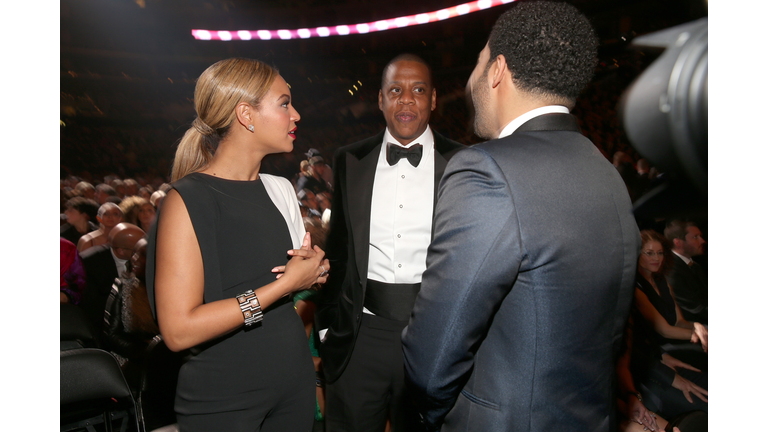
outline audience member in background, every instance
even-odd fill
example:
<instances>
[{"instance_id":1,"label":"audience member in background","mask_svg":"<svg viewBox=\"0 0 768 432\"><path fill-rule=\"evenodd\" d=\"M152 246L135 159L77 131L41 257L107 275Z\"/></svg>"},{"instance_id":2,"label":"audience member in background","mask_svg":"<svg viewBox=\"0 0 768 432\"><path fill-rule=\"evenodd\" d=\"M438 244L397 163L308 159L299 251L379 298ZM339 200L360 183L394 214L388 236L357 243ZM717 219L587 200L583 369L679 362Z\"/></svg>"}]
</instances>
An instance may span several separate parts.
<instances>
[{"instance_id":1,"label":"audience member in background","mask_svg":"<svg viewBox=\"0 0 768 432\"><path fill-rule=\"evenodd\" d=\"M322 178L329 186L332 191L333 187L333 172L330 166L322 159L322 166L320 170L320 174ZM316 157L322 158L321 152L318 149L311 148L306 154L308 160L312 165L312 159Z\"/></svg>"},{"instance_id":2,"label":"audience member in background","mask_svg":"<svg viewBox=\"0 0 768 432\"><path fill-rule=\"evenodd\" d=\"M159 191L161 191L166 194L172 189L172 186L170 184L166 183L162 183L157 189Z\"/></svg>"},{"instance_id":3,"label":"audience member in background","mask_svg":"<svg viewBox=\"0 0 768 432\"><path fill-rule=\"evenodd\" d=\"M88 199L94 199L95 189L93 185L89 183L84 181L80 181L74 188L75 191L78 195Z\"/></svg>"},{"instance_id":4,"label":"audience member in background","mask_svg":"<svg viewBox=\"0 0 768 432\"><path fill-rule=\"evenodd\" d=\"M122 200L126 195L126 188L124 183L121 179L115 178L109 182L110 186L112 186L116 192L118 197Z\"/></svg>"},{"instance_id":5,"label":"audience member in background","mask_svg":"<svg viewBox=\"0 0 768 432\"><path fill-rule=\"evenodd\" d=\"M154 336L160 333L152 314L147 295L145 274L146 252L147 241L143 237L136 244L130 259L131 269L115 280L105 306L103 332L101 336L102 346L113 353L121 365L127 378L132 380L137 377L143 354L147 346Z\"/></svg>"},{"instance_id":6,"label":"audience member in background","mask_svg":"<svg viewBox=\"0 0 768 432\"><path fill-rule=\"evenodd\" d=\"M145 199L149 201L153 192L150 186L145 186L138 189L138 196L140 196Z\"/></svg>"},{"instance_id":7,"label":"audience member in background","mask_svg":"<svg viewBox=\"0 0 768 432\"><path fill-rule=\"evenodd\" d=\"M637 178L636 182L638 191L640 197L644 194L649 190L651 183L651 178L649 173L650 169L650 165L647 159L642 158L637 161Z\"/></svg>"},{"instance_id":8,"label":"audience member in background","mask_svg":"<svg viewBox=\"0 0 768 432\"><path fill-rule=\"evenodd\" d=\"M639 189L637 172L629 155L621 151L617 151L613 157L613 165L615 166L626 186L632 202L639 198L640 192L637 190Z\"/></svg>"},{"instance_id":9,"label":"audience member in background","mask_svg":"<svg viewBox=\"0 0 768 432\"><path fill-rule=\"evenodd\" d=\"M637 268L638 272L635 299L637 306L647 322L651 324L660 337L658 341L660 345L664 343L664 339L685 340L694 343L700 343L704 351L707 352L708 336L707 328L699 322L688 322L684 317L673 296L676 287L669 285L665 276L671 267L670 259L672 255L667 247L667 243L664 237L652 230L641 230L642 246Z\"/></svg>"},{"instance_id":10,"label":"audience member in background","mask_svg":"<svg viewBox=\"0 0 768 432\"><path fill-rule=\"evenodd\" d=\"M681 311L684 318L690 321L697 321L704 324L708 324L708 280L706 271L697 263L692 260L692 257L703 255L705 242L698 226L693 222L676 219L668 222L663 234L672 245L672 268L668 276L670 283L674 290L675 300Z\"/></svg>"},{"instance_id":11,"label":"audience member in background","mask_svg":"<svg viewBox=\"0 0 768 432\"><path fill-rule=\"evenodd\" d=\"M66 223L60 226L60 237L64 238L76 245L77 245L81 237L99 228L93 221L97 221L99 206L94 200L81 197L75 197L68 200L65 206L64 213L66 217Z\"/></svg>"},{"instance_id":12,"label":"audience member in background","mask_svg":"<svg viewBox=\"0 0 768 432\"><path fill-rule=\"evenodd\" d=\"M300 171L294 185L294 189L298 192L305 188L308 182L313 181L312 172L308 160L302 160L300 163Z\"/></svg>"},{"instance_id":13,"label":"audience member in background","mask_svg":"<svg viewBox=\"0 0 768 432\"><path fill-rule=\"evenodd\" d=\"M86 287L86 276L83 264L74 244L64 238L60 238L60 303L67 303L78 304Z\"/></svg>"},{"instance_id":14,"label":"audience member in background","mask_svg":"<svg viewBox=\"0 0 768 432\"><path fill-rule=\"evenodd\" d=\"M135 179L128 178L123 181L123 182L125 189L125 196L127 197L134 196L138 195L139 186Z\"/></svg>"},{"instance_id":15,"label":"audience member in background","mask_svg":"<svg viewBox=\"0 0 768 432\"><path fill-rule=\"evenodd\" d=\"M321 219L323 226L327 226L330 220L331 210L331 195L328 193L321 193L316 195L316 200L318 204L318 208L321 215Z\"/></svg>"},{"instance_id":16,"label":"audience member in background","mask_svg":"<svg viewBox=\"0 0 768 432\"><path fill-rule=\"evenodd\" d=\"M156 208L156 212L160 210L161 204L167 193L161 190L156 190L158 191L153 192L150 198L150 203Z\"/></svg>"},{"instance_id":17,"label":"audience member in background","mask_svg":"<svg viewBox=\"0 0 768 432\"><path fill-rule=\"evenodd\" d=\"M126 223L119 223L109 232L108 243L93 247L81 253L81 256L86 273L87 289L83 297L81 306L92 321L95 330L100 333L103 322L105 305L115 279L127 271L127 264L133 253L135 245L145 234L139 227Z\"/></svg>"},{"instance_id":18,"label":"audience member in background","mask_svg":"<svg viewBox=\"0 0 768 432\"><path fill-rule=\"evenodd\" d=\"M669 264L668 259L671 255L663 236L652 230L642 230L641 234L642 242L641 253L638 261L633 321L635 350L638 359L637 368L633 368L633 376L643 384L648 407L663 413L669 419L687 411L698 410L707 411L707 395L708 381L706 373L702 373L700 364L688 364L669 355L660 347L669 339L687 341L700 345L706 353L708 342L708 333L706 327L697 322L691 323L685 320L676 304L672 295L674 288L668 285L665 277ZM658 366L659 361L673 371Z\"/></svg>"},{"instance_id":19,"label":"audience member in background","mask_svg":"<svg viewBox=\"0 0 768 432\"><path fill-rule=\"evenodd\" d=\"M117 192L112 187L107 184L102 183L95 187L95 193L94 198L100 206L107 202L108 197L117 197Z\"/></svg>"},{"instance_id":20,"label":"audience member in background","mask_svg":"<svg viewBox=\"0 0 768 432\"><path fill-rule=\"evenodd\" d=\"M322 156L318 155L309 159L309 163L313 177L323 186L315 193L322 193L324 192L329 193L333 191L332 181L325 180L327 176L332 174L330 167L325 162Z\"/></svg>"},{"instance_id":21,"label":"audience member in background","mask_svg":"<svg viewBox=\"0 0 768 432\"><path fill-rule=\"evenodd\" d=\"M148 201L138 196L128 196L121 202L120 207L123 212L123 221L136 225L146 232L148 232L151 225L154 220L156 212L155 207Z\"/></svg>"},{"instance_id":22,"label":"audience member in background","mask_svg":"<svg viewBox=\"0 0 768 432\"><path fill-rule=\"evenodd\" d=\"M81 237L77 244L78 251L82 253L89 248L102 245L108 242L108 236L110 232L117 224L121 222L123 218L123 214L119 206L113 203L107 202L99 207L96 218L99 223L99 228L92 232L86 234Z\"/></svg>"},{"instance_id":23,"label":"audience member in background","mask_svg":"<svg viewBox=\"0 0 768 432\"><path fill-rule=\"evenodd\" d=\"M307 207L309 212L309 216L314 217L320 219L322 215L321 215L315 193L311 192L313 191L308 188L306 188L301 190L297 193L297 197L302 204Z\"/></svg>"}]
</instances>

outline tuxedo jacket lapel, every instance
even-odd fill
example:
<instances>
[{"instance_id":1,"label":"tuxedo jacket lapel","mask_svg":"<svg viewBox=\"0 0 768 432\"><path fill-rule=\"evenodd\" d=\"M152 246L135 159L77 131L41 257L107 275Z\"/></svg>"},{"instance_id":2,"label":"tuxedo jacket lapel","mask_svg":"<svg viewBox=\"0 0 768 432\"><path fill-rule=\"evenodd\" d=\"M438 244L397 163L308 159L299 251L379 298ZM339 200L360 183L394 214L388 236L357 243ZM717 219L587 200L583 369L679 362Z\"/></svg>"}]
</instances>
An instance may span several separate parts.
<instances>
[{"instance_id":1,"label":"tuxedo jacket lapel","mask_svg":"<svg viewBox=\"0 0 768 432\"><path fill-rule=\"evenodd\" d=\"M383 137L383 133L371 139L371 145L366 147L368 151L356 154L346 153L347 179L354 179L346 183L352 239L355 253L355 259L363 288L365 290L369 251L370 227L372 196L372 191L379 154Z\"/></svg>"}]
</instances>

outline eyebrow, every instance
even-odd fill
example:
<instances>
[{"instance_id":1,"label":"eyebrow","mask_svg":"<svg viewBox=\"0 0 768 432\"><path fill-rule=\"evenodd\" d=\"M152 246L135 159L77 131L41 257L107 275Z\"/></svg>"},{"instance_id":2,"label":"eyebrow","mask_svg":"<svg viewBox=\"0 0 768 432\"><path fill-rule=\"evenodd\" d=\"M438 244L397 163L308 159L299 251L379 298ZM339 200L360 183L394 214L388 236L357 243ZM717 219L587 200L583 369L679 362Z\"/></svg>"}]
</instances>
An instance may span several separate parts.
<instances>
[{"instance_id":1,"label":"eyebrow","mask_svg":"<svg viewBox=\"0 0 768 432\"><path fill-rule=\"evenodd\" d=\"M425 81L417 81L413 83L416 84L428 85L429 84ZM393 81L388 83L389 85L396 84L402 84L402 82L400 81Z\"/></svg>"}]
</instances>

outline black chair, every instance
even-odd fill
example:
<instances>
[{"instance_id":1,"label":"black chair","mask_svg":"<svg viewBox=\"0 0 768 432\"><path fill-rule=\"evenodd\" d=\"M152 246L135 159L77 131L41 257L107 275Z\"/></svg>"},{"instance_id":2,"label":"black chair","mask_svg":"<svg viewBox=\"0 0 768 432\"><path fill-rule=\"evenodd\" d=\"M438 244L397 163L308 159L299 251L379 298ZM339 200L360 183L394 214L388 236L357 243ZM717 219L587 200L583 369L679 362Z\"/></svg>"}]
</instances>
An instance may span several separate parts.
<instances>
[{"instance_id":1,"label":"black chair","mask_svg":"<svg viewBox=\"0 0 768 432\"><path fill-rule=\"evenodd\" d=\"M83 348L93 348L98 347L98 343L89 320L83 310L78 306L66 303L60 303L60 334L61 350Z\"/></svg>"},{"instance_id":2,"label":"black chair","mask_svg":"<svg viewBox=\"0 0 768 432\"><path fill-rule=\"evenodd\" d=\"M136 402L116 360L111 354L100 349L90 348L66 350L60 352L60 420L62 432L79 430L96 431L94 425L103 424L107 432L113 431L113 421L120 420L120 432L130 431L141 432L139 425Z\"/></svg>"},{"instance_id":3,"label":"black chair","mask_svg":"<svg viewBox=\"0 0 768 432\"><path fill-rule=\"evenodd\" d=\"M171 430L177 430L174 404L178 374L183 361L183 354L170 351L165 344L161 336L157 334L146 348L144 358L138 397L139 418L146 431Z\"/></svg>"}]
</instances>

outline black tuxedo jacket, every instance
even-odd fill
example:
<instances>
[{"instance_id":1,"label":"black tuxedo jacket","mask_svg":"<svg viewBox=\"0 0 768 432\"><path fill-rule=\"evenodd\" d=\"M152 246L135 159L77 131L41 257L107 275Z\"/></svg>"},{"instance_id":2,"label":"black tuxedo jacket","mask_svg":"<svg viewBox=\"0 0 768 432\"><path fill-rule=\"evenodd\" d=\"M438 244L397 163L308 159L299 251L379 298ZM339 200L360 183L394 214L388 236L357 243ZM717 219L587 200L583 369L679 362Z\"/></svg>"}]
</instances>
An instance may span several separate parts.
<instances>
[{"instance_id":1,"label":"black tuxedo jacket","mask_svg":"<svg viewBox=\"0 0 768 432\"><path fill-rule=\"evenodd\" d=\"M87 286L80 304L88 316L94 328L100 336L100 330L102 327L105 305L115 279L118 275L117 267L111 253L110 246L107 244L93 247L86 250L80 255L85 269Z\"/></svg>"},{"instance_id":2,"label":"black tuxedo jacket","mask_svg":"<svg viewBox=\"0 0 768 432\"><path fill-rule=\"evenodd\" d=\"M334 382L345 368L355 342L361 320L367 280L372 191L378 158L384 135L384 130L375 136L338 149L334 156L334 187L329 233L326 245L326 254L331 264L329 279L322 291L316 315L316 329L328 329L325 340L319 347L326 379L330 382ZM438 185L449 159L465 146L446 138L432 130L435 144L435 200Z\"/></svg>"},{"instance_id":3,"label":"black tuxedo jacket","mask_svg":"<svg viewBox=\"0 0 768 432\"><path fill-rule=\"evenodd\" d=\"M403 332L406 380L427 425L431 430L457 431L607 431L615 429L615 365L633 294L640 239L627 190L615 168L579 130L575 117L567 114L548 114L529 120L510 136L469 147L450 160L440 185L434 221L434 237L428 251L427 266L408 327Z\"/></svg>"},{"instance_id":4,"label":"black tuxedo jacket","mask_svg":"<svg viewBox=\"0 0 768 432\"><path fill-rule=\"evenodd\" d=\"M708 323L708 291L707 276L705 272L699 264L694 263L693 266L689 266L678 256L673 254L674 265L668 276L669 285L671 285L675 300L686 320L692 322Z\"/></svg>"}]
</instances>

